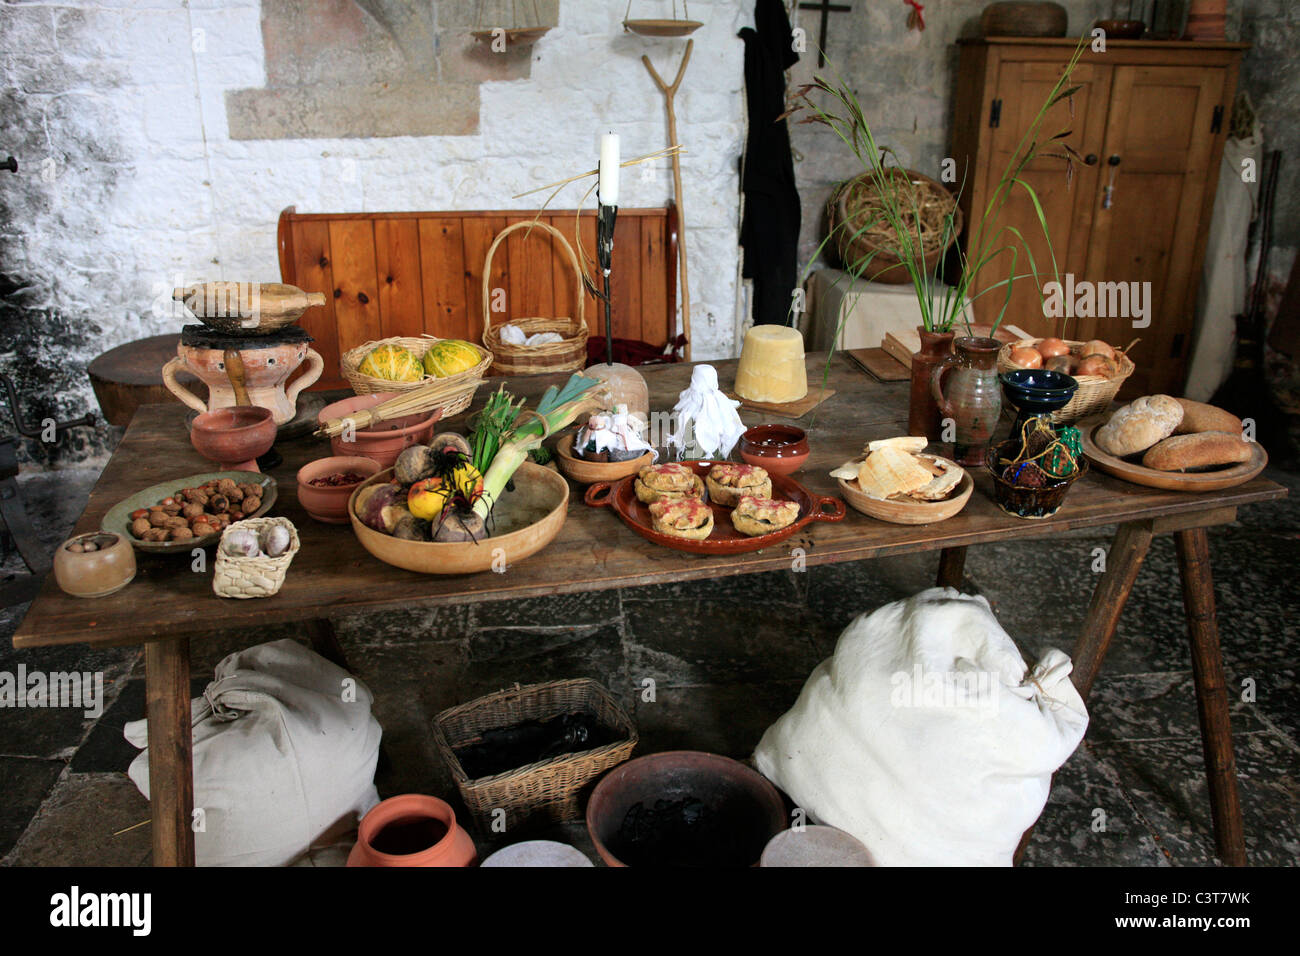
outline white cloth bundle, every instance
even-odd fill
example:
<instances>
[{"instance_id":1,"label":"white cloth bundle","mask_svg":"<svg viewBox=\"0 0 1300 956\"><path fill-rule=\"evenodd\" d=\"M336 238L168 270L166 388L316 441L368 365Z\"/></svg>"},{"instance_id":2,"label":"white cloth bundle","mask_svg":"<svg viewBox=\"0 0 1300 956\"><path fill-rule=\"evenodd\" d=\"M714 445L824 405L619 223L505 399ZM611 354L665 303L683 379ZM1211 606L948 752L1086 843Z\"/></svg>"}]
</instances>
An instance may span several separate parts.
<instances>
[{"instance_id":1,"label":"white cloth bundle","mask_svg":"<svg viewBox=\"0 0 1300 956\"><path fill-rule=\"evenodd\" d=\"M863 842L879 865L1010 865L1021 834L1039 817L1049 794L1052 773L1068 759L1083 737L1088 721L1085 705L1068 678L1072 664L1064 653L1051 649L1031 671L983 597L963 595L953 589L933 588L858 617L842 634L833 655L814 670L793 707L767 730L754 753L756 766L816 820L843 829Z\"/></svg>"},{"instance_id":2,"label":"white cloth bundle","mask_svg":"<svg viewBox=\"0 0 1300 956\"><path fill-rule=\"evenodd\" d=\"M192 699L194 803L202 825L195 832L196 862L201 866L272 866L289 864L306 852L317 838L352 822L379 801L373 780L382 728L371 714L372 694L360 680L294 641L287 639L254 647L223 658L202 697ZM128 774L144 796L149 798L148 749L131 763ZM139 748L147 745L147 722L139 719L124 726L125 739Z\"/></svg>"},{"instance_id":3,"label":"white cloth bundle","mask_svg":"<svg viewBox=\"0 0 1300 956\"><path fill-rule=\"evenodd\" d=\"M563 336L555 332L541 332L528 335L520 328L511 324L507 324L501 327L500 334L501 339L504 343L517 346L528 347L561 342L564 341Z\"/></svg>"},{"instance_id":4,"label":"white cloth bundle","mask_svg":"<svg viewBox=\"0 0 1300 956\"><path fill-rule=\"evenodd\" d=\"M693 370L690 386L680 393L674 412L677 418L676 428L667 438L667 446L676 448L679 459L685 454L691 444L691 430L693 426L693 442L702 458L711 458L718 454L725 459L746 429L736 410L742 403L728 398L719 388L716 370L711 365L698 365Z\"/></svg>"}]
</instances>

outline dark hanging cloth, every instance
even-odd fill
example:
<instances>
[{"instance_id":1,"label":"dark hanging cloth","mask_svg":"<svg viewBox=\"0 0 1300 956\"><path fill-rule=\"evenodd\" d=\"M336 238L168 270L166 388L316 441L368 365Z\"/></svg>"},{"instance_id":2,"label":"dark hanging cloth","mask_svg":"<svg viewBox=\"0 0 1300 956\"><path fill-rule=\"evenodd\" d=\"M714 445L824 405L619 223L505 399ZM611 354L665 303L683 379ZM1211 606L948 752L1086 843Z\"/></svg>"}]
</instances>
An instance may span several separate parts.
<instances>
[{"instance_id":1,"label":"dark hanging cloth","mask_svg":"<svg viewBox=\"0 0 1300 956\"><path fill-rule=\"evenodd\" d=\"M756 0L754 28L745 27L738 34L745 44L744 70L749 124L741 187L746 201L739 239L744 251L743 277L753 280L753 313L755 324L786 324L797 279L797 250L802 211L795 181L787 121L778 119L786 110L785 72L800 59L793 49L791 28L783 0Z\"/></svg>"}]
</instances>

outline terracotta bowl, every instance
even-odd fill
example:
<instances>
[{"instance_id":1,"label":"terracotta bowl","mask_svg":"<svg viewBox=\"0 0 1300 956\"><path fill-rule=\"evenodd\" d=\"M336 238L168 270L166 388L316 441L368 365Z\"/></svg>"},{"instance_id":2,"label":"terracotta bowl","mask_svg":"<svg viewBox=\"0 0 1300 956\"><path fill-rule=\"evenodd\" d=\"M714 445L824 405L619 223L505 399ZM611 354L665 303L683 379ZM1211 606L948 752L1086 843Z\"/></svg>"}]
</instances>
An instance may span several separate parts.
<instances>
[{"instance_id":1,"label":"terracotta bowl","mask_svg":"<svg viewBox=\"0 0 1300 956\"><path fill-rule=\"evenodd\" d=\"M578 457L572 449L577 430L568 430L560 435L555 445L556 461L562 473L575 482L588 485L604 481L612 482L637 473L641 468L653 463L653 453L649 451L637 458L619 462L593 462Z\"/></svg>"},{"instance_id":2,"label":"terracotta bowl","mask_svg":"<svg viewBox=\"0 0 1300 956\"><path fill-rule=\"evenodd\" d=\"M625 820L636 805L652 809L658 800L677 802L689 798L700 801L706 820L718 828L660 845L680 865L690 856L692 864L708 866L756 866L769 840L786 826L785 804L775 787L757 772L730 758L698 751L670 751L637 758L614 768L599 781L589 800L586 813L587 830L601 858L610 866L656 865L624 839ZM704 846L709 846L717 852L700 854ZM666 856L658 865L673 865Z\"/></svg>"},{"instance_id":3,"label":"terracotta bowl","mask_svg":"<svg viewBox=\"0 0 1300 956\"><path fill-rule=\"evenodd\" d=\"M297 475L298 501L311 517L318 521L330 524L348 524L348 502L353 492L365 480L381 470L382 465L370 458L353 456L331 456L311 462L299 469ZM349 472L361 475L361 480L346 485L316 486L311 484L312 480L326 475Z\"/></svg>"},{"instance_id":4,"label":"terracotta bowl","mask_svg":"<svg viewBox=\"0 0 1300 956\"><path fill-rule=\"evenodd\" d=\"M761 467L774 474L787 475L799 470L807 460L810 450L806 434L802 429L793 426L780 424L765 424L749 428L741 437L739 448L742 459L749 464Z\"/></svg>"},{"instance_id":5,"label":"terracotta bowl","mask_svg":"<svg viewBox=\"0 0 1300 956\"><path fill-rule=\"evenodd\" d=\"M382 468L391 466L403 450L411 445L427 443L432 437L434 425L441 416L443 409L439 408L427 414L420 414L383 422L372 428L356 431L351 442L344 441L342 435L331 438L331 447L335 455L373 458ZM318 421L322 424L331 419L341 418L351 413L372 407L399 396L399 392L384 392L356 396L328 405L318 413Z\"/></svg>"},{"instance_id":6,"label":"terracotta bowl","mask_svg":"<svg viewBox=\"0 0 1300 956\"><path fill-rule=\"evenodd\" d=\"M1146 24L1143 20L1120 19L1097 20L1096 26L1104 31L1109 39L1140 39L1146 31Z\"/></svg>"},{"instance_id":7,"label":"terracotta bowl","mask_svg":"<svg viewBox=\"0 0 1300 956\"><path fill-rule=\"evenodd\" d=\"M357 494L368 485L392 481L392 468L381 471L356 488L348 502L348 516L355 534L365 549L381 561L403 569L430 574L470 574L499 568L503 570L543 549L557 536L565 521L569 496L569 485L557 471L526 461L515 473L513 480L514 490L504 492L496 503L489 523L490 537L477 542L429 542L405 540L368 528L355 514L354 505Z\"/></svg>"},{"instance_id":8,"label":"terracotta bowl","mask_svg":"<svg viewBox=\"0 0 1300 956\"><path fill-rule=\"evenodd\" d=\"M270 450L275 442L277 427L270 409L259 406L232 406L198 414L192 424L190 434L192 444L201 455L221 465L224 470L258 471L256 459Z\"/></svg>"},{"instance_id":9,"label":"terracotta bowl","mask_svg":"<svg viewBox=\"0 0 1300 956\"><path fill-rule=\"evenodd\" d=\"M100 531L76 536L62 543L53 557L53 570L56 582L63 591L75 597L92 598L110 595L124 587L133 580L137 570L134 551L127 537L117 533ZM91 551L79 550L91 546Z\"/></svg>"}]
</instances>

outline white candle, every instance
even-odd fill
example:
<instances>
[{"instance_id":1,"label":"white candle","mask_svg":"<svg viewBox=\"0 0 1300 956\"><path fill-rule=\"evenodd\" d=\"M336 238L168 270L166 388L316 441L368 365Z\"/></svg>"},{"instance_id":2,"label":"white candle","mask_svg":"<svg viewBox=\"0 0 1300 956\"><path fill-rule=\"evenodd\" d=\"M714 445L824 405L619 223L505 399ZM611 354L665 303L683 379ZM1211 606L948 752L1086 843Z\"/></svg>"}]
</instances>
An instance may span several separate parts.
<instances>
[{"instance_id":1,"label":"white candle","mask_svg":"<svg viewBox=\"0 0 1300 956\"><path fill-rule=\"evenodd\" d=\"M611 132L602 136L600 151L598 197L601 205L614 206L619 205L620 161L619 135Z\"/></svg>"}]
</instances>

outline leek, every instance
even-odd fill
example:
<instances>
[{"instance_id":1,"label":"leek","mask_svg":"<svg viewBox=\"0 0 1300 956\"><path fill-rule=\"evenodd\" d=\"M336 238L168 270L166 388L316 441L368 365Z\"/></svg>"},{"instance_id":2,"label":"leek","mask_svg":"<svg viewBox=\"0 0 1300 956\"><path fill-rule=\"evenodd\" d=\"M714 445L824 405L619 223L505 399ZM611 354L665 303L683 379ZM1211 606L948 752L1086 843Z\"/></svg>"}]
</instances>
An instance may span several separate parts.
<instances>
[{"instance_id":1,"label":"leek","mask_svg":"<svg viewBox=\"0 0 1300 956\"><path fill-rule=\"evenodd\" d=\"M484 475L483 493L474 504L474 511L485 519L520 465L527 459L530 451L540 447L544 438L567 427L583 413L601 407L603 398L592 391L606 383L574 373L562 389L553 386L549 387L531 414L521 408L514 419L515 425L500 436L500 444Z\"/></svg>"}]
</instances>

